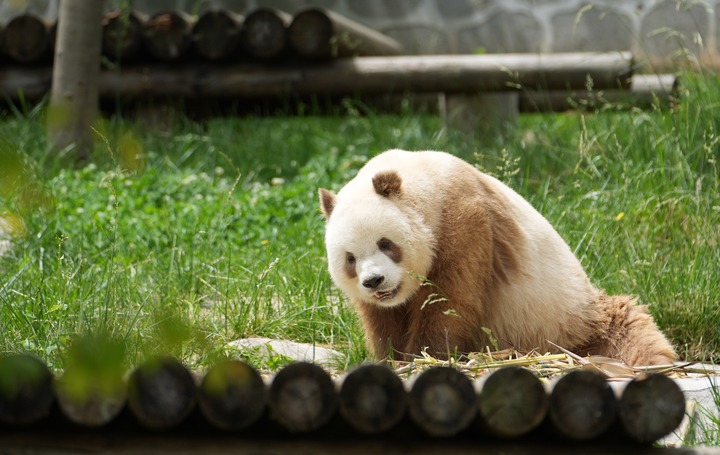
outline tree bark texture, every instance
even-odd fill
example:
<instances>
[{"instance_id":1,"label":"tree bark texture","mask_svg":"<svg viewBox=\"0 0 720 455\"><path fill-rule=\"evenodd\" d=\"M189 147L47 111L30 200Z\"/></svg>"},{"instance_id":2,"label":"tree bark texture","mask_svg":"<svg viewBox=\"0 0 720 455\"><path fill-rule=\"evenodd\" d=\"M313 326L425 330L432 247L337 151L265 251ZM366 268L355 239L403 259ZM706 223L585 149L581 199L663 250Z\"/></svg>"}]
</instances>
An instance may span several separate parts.
<instances>
[{"instance_id":1,"label":"tree bark texture","mask_svg":"<svg viewBox=\"0 0 720 455\"><path fill-rule=\"evenodd\" d=\"M102 29L101 24L103 3L92 0L62 0L59 7L58 29L55 53L50 103L47 121L47 127L56 147L61 149L75 143L78 158L85 158L89 153L93 144L91 126L96 118L98 106L98 84L100 64Z\"/></svg>"}]
</instances>

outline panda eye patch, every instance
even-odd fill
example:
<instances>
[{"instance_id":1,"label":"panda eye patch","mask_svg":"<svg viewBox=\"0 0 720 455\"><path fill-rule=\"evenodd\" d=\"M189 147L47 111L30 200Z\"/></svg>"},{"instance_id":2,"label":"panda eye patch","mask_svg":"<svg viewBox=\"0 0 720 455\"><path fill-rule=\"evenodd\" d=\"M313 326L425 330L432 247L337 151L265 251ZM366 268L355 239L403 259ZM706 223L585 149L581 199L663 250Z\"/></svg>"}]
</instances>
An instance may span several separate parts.
<instances>
[{"instance_id":1,"label":"panda eye patch","mask_svg":"<svg viewBox=\"0 0 720 455\"><path fill-rule=\"evenodd\" d=\"M382 238L376 243L380 251L390 258L393 262L397 263L401 262L402 258L402 250L397 244L386 238Z\"/></svg>"}]
</instances>

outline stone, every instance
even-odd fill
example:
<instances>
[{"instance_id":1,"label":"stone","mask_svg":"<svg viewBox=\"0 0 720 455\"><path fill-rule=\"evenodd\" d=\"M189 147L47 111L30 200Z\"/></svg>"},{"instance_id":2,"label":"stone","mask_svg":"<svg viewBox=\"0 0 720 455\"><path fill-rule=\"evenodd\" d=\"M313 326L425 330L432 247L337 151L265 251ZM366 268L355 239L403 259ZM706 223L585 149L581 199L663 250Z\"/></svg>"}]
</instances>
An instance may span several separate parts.
<instances>
[{"instance_id":1,"label":"stone","mask_svg":"<svg viewBox=\"0 0 720 455\"><path fill-rule=\"evenodd\" d=\"M633 41L633 34L632 23L630 18L610 8L597 5L559 14L552 18L553 43L552 47L554 52L597 51L631 50Z\"/></svg>"},{"instance_id":2,"label":"stone","mask_svg":"<svg viewBox=\"0 0 720 455\"><path fill-rule=\"evenodd\" d=\"M341 352L328 348L306 343L302 343L285 340L257 337L251 337L230 342L228 345L241 351L246 350L254 351L254 354L270 357L274 355L279 355L297 361L301 361L312 362L322 366L333 367L343 367L347 362L346 356Z\"/></svg>"},{"instance_id":3,"label":"stone","mask_svg":"<svg viewBox=\"0 0 720 455\"><path fill-rule=\"evenodd\" d=\"M421 6L422 0L389 1L381 0L348 0L349 7L352 12L367 18L389 19L394 19L403 18L410 15Z\"/></svg>"},{"instance_id":4,"label":"stone","mask_svg":"<svg viewBox=\"0 0 720 455\"><path fill-rule=\"evenodd\" d=\"M670 60L682 62L688 57L692 60L701 58L704 46L708 43L710 23L709 15L704 6L694 2L679 2L675 0L665 0L656 4L645 16L640 29L640 43L641 51L655 60ZM703 44L697 41L698 36Z\"/></svg>"},{"instance_id":5,"label":"stone","mask_svg":"<svg viewBox=\"0 0 720 455\"><path fill-rule=\"evenodd\" d=\"M487 18L483 23L474 25L461 30L458 35L460 53L472 54L477 53L536 53L541 51L544 39L542 26L534 17L524 12L502 10Z\"/></svg>"},{"instance_id":6,"label":"stone","mask_svg":"<svg viewBox=\"0 0 720 455\"><path fill-rule=\"evenodd\" d=\"M447 37L442 30L424 26L409 26L405 27L394 27L383 30L383 33L401 43L404 47L404 53L421 55L450 53L450 47L448 43Z\"/></svg>"}]
</instances>

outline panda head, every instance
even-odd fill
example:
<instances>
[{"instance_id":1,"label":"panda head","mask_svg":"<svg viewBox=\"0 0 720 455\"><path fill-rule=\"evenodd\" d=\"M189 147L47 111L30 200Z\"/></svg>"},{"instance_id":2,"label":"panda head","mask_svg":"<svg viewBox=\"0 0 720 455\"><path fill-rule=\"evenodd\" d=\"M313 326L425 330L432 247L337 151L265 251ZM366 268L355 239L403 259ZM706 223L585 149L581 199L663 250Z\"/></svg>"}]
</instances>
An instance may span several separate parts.
<instances>
[{"instance_id":1,"label":"panda head","mask_svg":"<svg viewBox=\"0 0 720 455\"><path fill-rule=\"evenodd\" d=\"M402 180L396 171L377 172L370 180L360 176L348 184L336 195L326 189L320 189L320 207L326 219L325 240L330 274L337 286L353 300L386 307L398 306L408 300L420 287L418 276L427 276L432 263L434 247L431 230L423 223L423 218L407 200L402 190Z\"/></svg>"}]
</instances>

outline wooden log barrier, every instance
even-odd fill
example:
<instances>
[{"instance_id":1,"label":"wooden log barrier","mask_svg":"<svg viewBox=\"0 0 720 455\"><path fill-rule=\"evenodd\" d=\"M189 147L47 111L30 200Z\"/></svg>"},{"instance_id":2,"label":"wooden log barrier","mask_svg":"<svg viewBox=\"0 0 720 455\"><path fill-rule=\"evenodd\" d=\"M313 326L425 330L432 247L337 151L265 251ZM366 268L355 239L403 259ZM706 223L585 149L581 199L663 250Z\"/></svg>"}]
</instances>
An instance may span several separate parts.
<instances>
[{"instance_id":1,"label":"wooden log barrier","mask_svg":"<svg viewBox=\"0 0 720 455\"><path fill-rule=\"evenodd\" d=\"M193 21L192 17L184 13L177 11L168 11L155 14L143 24L143 29L142 38L145 49L153 56L164 61L174 61L179 59L186 54L192 43L192 33Z\"/></svg>"},{"instance_id":2,"label":"wooden log barrier","mask_svg":"<svg viewBox=\"0 0 720 455\"><path fill-rule=\"evenodd\" d=\"M199 17L192 30L192 42L197 53L202 57L212 61L216 61L233 58L239 56L240 46L240 35L243 18L241 15L225 10L212 10L204 13Z\"/></svg>"},{"instance_id":3,"label":"wooden log barrier","mask_svg":"<svg viewBox=\"0 0 720 455\"><path fill-rule=\"evenodd\" d=\"M641 375L628 383L617 399L609 383L601 376L588 370L576 370L562 377L546 390L529 370L507 367L492 373L475 387L464 373L449 367L434 367L416 376L413 382L403 382L392 370L380 365L364 365L353 370L335 384L326 371L317 365L301 362L291 364L280 370L267 386L256 371L244 362L230 360L215 365L207 371L198 390L191 373L175 359L162 357L147 361L131 372L125 385L116 373L92 375L71 363L53 387L53 376L43 362L32 356L14 354L0 357L0 448L9 441L27 446L33 435L47 432L52 439L67 432L71 448L78 449L77 440L106 436L111 432L94 433L95 429L105 427L126 414L119 409L127 409L144 429L169 430L188 420L197 400L201 412L193 415L222 430L235 431L270 423L266 415L293 434L303 434L304 439L329 437L331 432L313 432L333 423L345 438L392 440L399 431L409 436L449 437L463 433L459 440L486 441L489 434L497 441L514 437L512 444L534 439L540 420L559 437L553 441L573 440L574 445L592 440L592 445L611 444L615 447L648 445L674 430L683 418L686 399L673 379L657 374ZM207 428L195 433L192 427L184 427L173 435L194 438L207 434ZM246 432L237 435L240 441L277 434L277 428L270 424L271 434L260 430L258 436ZM126 425L119 427L140 442L144 436L162 433L136 431ZM127 393L127 408L122 407L125 389ZM282 438L293 438L282 431ZM53 411L56 402L61 412Z\"/></svg>"},{"instance_id":4,"label":"wooden log barrier","mask_svg":"<svg viewBox=\"0 0 720 455\"><path fill-rule=\"evenodd\" d=\"M500 369L487 377L480 385L480 390L478 400L478 411L479 423L482 430L493 436L503 438L513 438L526 435L541 424L545 418L549 408L549 397L545 388L536 375L524 368L511 366Z\"/></svg>"},{"instance_id":5,"label":"wooden log barrier","mask_svg":"<svg viewBox=\"0 0 720 455\"><path fill-rule=\"evenodd\" d=\"M466 375L451 367L434 367L424 372L413 382L409 395L409 414L412 420L429 435L447 437L455 435L468 427L477 414L477 397L472 383Z\"/></svg>"},{"instance_id":6,"label":"wooden log barrier","mask_svg":"<svg viewBox=\"0 0 720 455\"><path fill-rule=\"evenodd\" d=\"M550 89L583 88L588 77L593 79L596 88L626 86L631 72L631 56L628 52L603 54L555 54L549 55L525 54L408 56L394 57L360 57L328 61L323 64L273 67L246 65L217 68L212 71L194 66L170 68L156 66L103 72L100 81L101 95L138 97L149 95L195 97L252 98L289 96L410 93L459 93L493 91L512 91L522 87Z\"/></svg>"},{"instance_id":7,"label":"wooden log barrier","mask_svg":"<svg viewBox=\"0 0 720 455\"><path fill-rule=\"evenodd\" d=\"M114 61L127 61L137 57L142 54L142 41L143 25L148 18L141 12L116 9L105 14L102 23L103 30L102 39L102 51L105 56Z\"/></svg>"},{"instance_id":8,"label":"wooden log barrier","mask_svg":"<svg viewBox=\"0 0 720 455\"><path fill-rule=\"evenodd\" d=\"M25 13L10 20L5 26L2 44L2 52L16 62L23 64L35 64L49 61L52 57L55 39L55 25L47 22L32 13Z\"/></svg>"},{"instance_id":9,"label":"wooden log barrier","mask_svg":"<svg viewBox=\"0 0 720 455\"><path fill-rule=\"evenodd\" d=\"M268 394L263 380L256 370L244 362L236 360L229 360L214 365L206 372L199 389L199 408L206 419L215 426L224 430L233 431L247 428L258 421L265 412L268 401Z\"/></svg>"},{"instance_id":10,"label":"wooden log barrier","mask_svg":"<svg viewBox=\"0 0 720 455\"><path fill-rule=\"evenodd\" d=\"M328 423L335 413L337 408L337 397L332 379L320 366L305 362L296 362L285 367L278 372L273 379L270 387L269 396L270 408L273 418L288 430L294 433L306 433L319 429Z\"/></svg>"},{"instance_id":11,"label":"wooden log barrier","mask_svg":"<svg viewBox=\"0 0 720 455\"><path fill-rule=\"evenodd\" d=\"M685 413L685 399L683 393L675 382L666 376L659 374L646 374L635 378L625 387L620 397L618 405L619 418L626 433L635 441L645 444L649 444L670 433L678 427L682 421Z\"/></svg>"},{"instance_id":12,"label":"wooden log barrier","mask_svg":"<svg viewBox=\"0 0 720 455\"><path fill-rule=\"evenodd\" d=\"M158 430L169 429L179 424L189 416L195 406L197 398L197 388L190 372L178 361L169 357L160 357L147 361L135 369L130 375L128 381L128 402L129 408L140 424L149 429Z\"/></svg>"},{"instance_id":13,"label":"wooden log barrier","mask_svg":"<svg viewBox=\"0 0 720 455\"><path fill-rule=\"evenodd\" d=\"M567 438L580 441L593 439L603 434L615 423L617 414L617 405L615 395L612 389L603 377L596 373L584 370L575 370L561 377L554 385L550 396L549 411L549 418L550 422L557 433Z\"/></svg>"},{"instance_id":14,"label":"wooden log barrier","mask_svg":"<svg viewBox=\"0 0 720 455\"><path fill-rule=\"evenodd\" d=\"M628 89L586 90L523 91L519 92L519 111L524 112L562 112L571 109L600 109L608 106L617 105L621 106L626 105L643 108L648 108L655 105L664 106L670 106L678 100L680 83L678 77L672 74L634 74Z\"/></svg>"},{"instance_id":15,"label":"wooden log barrier","mask_svg":"<svg viewBox=\"0 0 720 455\"><path fill-rule=\"evenodd\" d=\"M278 57L284 53L288 44L288 28L293 17L287 13L273 8L262 7L254 10L246 16L241 29L241 40L242 46L246 53L253 57L264 59L270 59Z\"/></svg>"},{"instance_id":16,"label":"wooden log barrier","mask_svg":"<svg viewBox=\"0 0 720 455\"><path fill-rule=\"evenodd\" d=\"M289 28L288 34L290 47L300 55L307 58L329 58L357 56L386 55L400 55L403 51L403 46L395 40L373 29L334 12L325 9L312 7L304 10L295 15Z\"/></svg>"},{"instance_id":17,"label":"wooden log barrier","mask_svg":"<svg viewBox=\"0 0 720 455\"><path fill-rule=\"evenodd\" d=\"M49 415L54 402L53 385L53 375L44 363L39 359L28 355L16 354L0 356L0 424L9 425L29 425L37 423Z\"/></svg>"},{"instance_id":18,"label":"wooden log barrier","mask_svg":"<svg viewBox=\"0 0 720 455\"><path fill-rule=\"evenodd\" d=\"M391 370L387 366L372 364L359 366L352 371L343 379L338 392L338 405L341 416L355 429L363 433L372 434L385 432L396 426L406 414L408 405L408 396L401 379Z\"/></svg>"}]
</instances>

